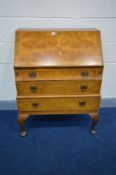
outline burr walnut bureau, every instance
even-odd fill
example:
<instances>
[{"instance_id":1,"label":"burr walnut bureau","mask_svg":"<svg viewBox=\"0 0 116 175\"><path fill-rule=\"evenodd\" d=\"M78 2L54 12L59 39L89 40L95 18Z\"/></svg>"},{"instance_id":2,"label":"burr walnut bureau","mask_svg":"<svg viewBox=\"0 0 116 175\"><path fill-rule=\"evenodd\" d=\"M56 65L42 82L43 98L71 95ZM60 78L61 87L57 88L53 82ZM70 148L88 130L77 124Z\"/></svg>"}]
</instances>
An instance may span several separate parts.
<instances>
[{"instance_id":1,"label":"burr walnut bureau","mask_svg":"<svg viewBox=\"0 0 116 175\"><path fill-rule=\"evenodd\" d=\"M89 114L92 120L92 124L90 130L92 134L96 134L96 125L99 120L99 109L101 96L100 95L101 84L102 80L103 66L103 60L101 44L100 33L97 29L72 29L68 30L62 29L59 30L55 29L38 30L26 29L20 29L16 31L15 44L15 52L14 65L17 95L18 118L17 121L21 128L20 133L21 136L25 136L28 132L24 123L27 118L31 115L39 115L50 114L47 116L54 114Z\"/></svg>"}]
</instances>

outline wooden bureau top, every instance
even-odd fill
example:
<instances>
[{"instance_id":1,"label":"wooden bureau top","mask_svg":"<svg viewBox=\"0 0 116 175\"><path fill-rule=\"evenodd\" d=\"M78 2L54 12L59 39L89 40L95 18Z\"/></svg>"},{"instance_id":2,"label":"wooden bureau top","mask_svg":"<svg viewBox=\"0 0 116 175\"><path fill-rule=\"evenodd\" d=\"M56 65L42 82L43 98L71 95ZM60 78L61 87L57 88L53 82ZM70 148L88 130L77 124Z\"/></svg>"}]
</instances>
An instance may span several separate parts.
<instances>
[{"instance_id":1,"label":"wooden bureau top","mask_svg":"<svg viewBox=\"0 0 116 175\"><path fill-rule=\"evenodd\" d=\"M15 52L14 67L66 67L97 66L102 66L103 64L102 48L101 47L100 32L97 30L92 29L88 30L80 30L82 29L76 30L58 30L54 29L48 30L32 30L24 29L26 30L21 29L23 30L17 30L16 32L15 45Z\"/></svg>"}]
</instances>

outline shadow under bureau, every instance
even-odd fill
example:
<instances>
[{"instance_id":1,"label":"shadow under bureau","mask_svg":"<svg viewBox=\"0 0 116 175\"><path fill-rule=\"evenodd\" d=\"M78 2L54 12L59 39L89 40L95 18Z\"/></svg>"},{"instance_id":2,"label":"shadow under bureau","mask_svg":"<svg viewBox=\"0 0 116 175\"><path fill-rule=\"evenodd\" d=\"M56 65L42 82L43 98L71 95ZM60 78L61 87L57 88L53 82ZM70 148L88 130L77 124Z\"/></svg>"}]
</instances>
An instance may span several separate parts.
<instances>
[{"instance_id":1,"label":"shadow under bureau","mask_svg":"<svg viewBox=\"0 0 116 175\"><path fill-rule=\"evenodd\" d=\"M15 44L15 48L14 65L17 95L18 118L17 121L21 128L20 135L24 137L27 133L26 127L24 123L27 118L31 115L54 114L88 114L92 119L92 124L90 130L92 134L96 134L96 125L99 120L99 110L101 95L100 97L100 92L102 80L103 68L103 60L101 44L100 33L98 30L92 29L73 29L67 30L63 29L57 30L58 29L44 30L20 29L16 31Z\"/></svg>"}]
</instances>

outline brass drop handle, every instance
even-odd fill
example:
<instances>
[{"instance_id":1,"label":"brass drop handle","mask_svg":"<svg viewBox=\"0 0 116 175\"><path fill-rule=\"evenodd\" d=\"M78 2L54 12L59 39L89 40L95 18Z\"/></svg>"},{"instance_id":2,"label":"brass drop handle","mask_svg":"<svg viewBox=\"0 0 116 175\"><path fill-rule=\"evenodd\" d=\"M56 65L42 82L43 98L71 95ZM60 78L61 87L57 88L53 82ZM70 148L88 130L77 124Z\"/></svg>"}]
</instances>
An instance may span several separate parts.
<instances>
[{"instance_id":1,"label":"brass drop handle","mask_svg":"<svg viewBox=\"0 0 116 175\"><path fill-rule=\"evenodd\" d=\"M35 78L36 76L36 72L34 71L32 71L28 73L29 77L31 78Z\"/></svg>"},{"instance_id":2,"label":"brass drop handle","mask_svg":"<svg viewBox=\"0 0 116 175\"><path fill-rule=\"evenodd\" d=\"M81 107L86 106L86 101L80 101L79 104Z\"/></svg>"},{"instance_id":3,"label":"brass drop handle","mask_svg":"<svg viewBox=\"0 0 116 175\"><path fill-rule=\"evenodd\" d=\"M88 85L84 84L86 85L80 85L80 90L82 91L86 91L88 89Z\"/></svg>"},{"instance_id":4,"label":"brass drop handle","mask_svg":"<svg viewBox=\"0 0 116 175\"><path fill-rule=\"evenodd\" d=\"M36 102L32 102L32 107L35 108L39 107L39 103Z\"/></svg>"},{"instance_id":5,"label":"brass drop handle","mask_svg":"<svg viewBox=\"0 0 116 175\"><path fill-rule=\"evenodd\" d=\"M90 73L86 71L82 71L81 74L82 77L87 77L89 74Z\"/></svg>"},{"instance_id":6,"label":"brass drop handle","mask_svg":"<svg viewBox=\"0 0 116 175\"><path fill-rule=\"evenodd\" d=\"M32 93L36 93L38 89L38 87L36 86L30 86L30 89Z\"/></svg>"}]
</instances>

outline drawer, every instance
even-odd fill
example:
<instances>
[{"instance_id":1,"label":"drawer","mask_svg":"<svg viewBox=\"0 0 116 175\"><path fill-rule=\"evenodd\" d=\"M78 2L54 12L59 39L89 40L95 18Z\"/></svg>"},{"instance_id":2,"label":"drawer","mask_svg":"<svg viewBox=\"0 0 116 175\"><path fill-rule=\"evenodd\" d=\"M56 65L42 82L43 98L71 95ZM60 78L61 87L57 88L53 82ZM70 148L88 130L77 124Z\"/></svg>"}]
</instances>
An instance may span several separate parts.
<instances>
[{"instance_id":1,"label":"drawer","mask_svg":"<svg viewBox=\"0 0 116 175\"><path fill-rule=\"evenodd\" d=\"M26 81L17 81L16 84L17 90L17 94L23 96L23 95L28 96L46 95L63 95L70 94L68 95L75 94L98 94L100 93L101 81L102 80L78 80L72 81L74 80L69 81L65 81L61 80L63 81L38 81L40 82L34 81L30 81L32 82Z\"/></svg>"},{"instance_id":2,"label":"drawer","mask_svg":"<svg viewBox=\"0 0 116 175\"><path fill-rule=\"evenodd\" d=\"M27 98L25 98L17 97L17 103L19 111L24 111L28 112L34 111L32 112L41 111L75 111L97 111L99 108L100 100L100 96L98 95L94 96L70 96L46 97Z\"/></svg>"},{"instance_id":3,"label":"drawer","mask_svg":"<svg viewBox=\"0 0 116 175\"><path fill-rule=\"evenodd\" d=\"M16 81L40 80L73 80L82 79L93 78L101 78L102 76L102 67L92 67L84 68L80 67L82 68L32 68L28 69L20 68L15 68L15 75Z\"/></svg>"}]
</instances>

